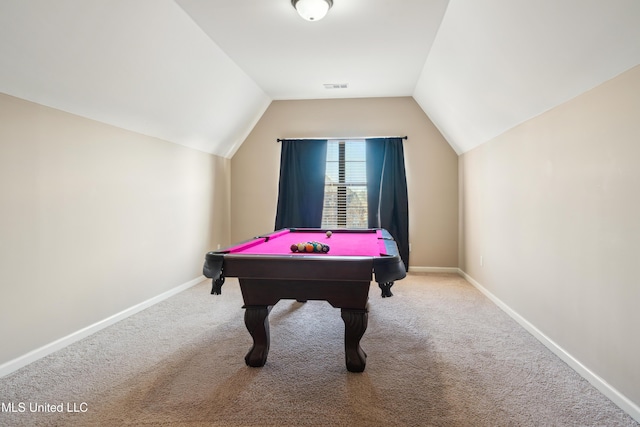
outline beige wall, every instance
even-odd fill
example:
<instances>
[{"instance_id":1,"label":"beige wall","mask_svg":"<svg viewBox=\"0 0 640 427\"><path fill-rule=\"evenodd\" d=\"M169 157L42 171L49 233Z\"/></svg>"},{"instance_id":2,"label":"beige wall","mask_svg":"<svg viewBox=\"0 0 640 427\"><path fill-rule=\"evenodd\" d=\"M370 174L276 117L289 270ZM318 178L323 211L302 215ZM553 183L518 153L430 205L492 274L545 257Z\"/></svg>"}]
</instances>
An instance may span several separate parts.
<instances>
[{"instance_id":1,"label":"beige wall","mask_svg":"<svg viewBox=\"0 0 640 427\"><path fill-rule=\"evenodd\" d=\"M412 97L386 98L288 101L274 101L231 160L231 190L232 241L239 241L274 229L278 188L280 153L280 144L276 143L276 138L315 137L398 136L409 135L404 144L409 196L410 236L411 248L410 267L457 267L458 249L458 187L457 156Z\"/></svg>"},{"instance_id":2,"label":"beige wall","mask_svg":"<svg viewBox=\"0 0 640 427\"><path fill-rule=\"evenodd\" d=\"M0 337L0 365L200 276L204 254L217 242L229 242L229 160L113 127L15 98L0 94Z\"/></svg>"},{"instance_id":3,"label":"beige wall","mask_svg":"<svg viewBox=\"0 0 640 427\"><path fill-rule=\"evenodd\" d=\"M640 407L640 282L636 271L640 261L640 166L640 66L631 70L577 98L521 125L460 157L462 232L461 266L464 271L591 371Z\"/></svg>"}]
</instances>

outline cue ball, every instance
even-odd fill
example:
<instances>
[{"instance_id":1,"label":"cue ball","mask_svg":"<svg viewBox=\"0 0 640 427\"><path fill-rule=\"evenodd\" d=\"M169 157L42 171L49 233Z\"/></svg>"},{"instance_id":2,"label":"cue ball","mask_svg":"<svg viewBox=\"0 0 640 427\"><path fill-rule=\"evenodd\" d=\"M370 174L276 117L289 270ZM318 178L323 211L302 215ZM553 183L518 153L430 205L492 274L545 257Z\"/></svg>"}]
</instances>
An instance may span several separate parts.
<instances>
[{"instance_id":1,"label":"cue ball","mask_svg":"<svg viewBox=\"0 0 640 427\"><path fill-rule=\"evenodd\" d=\"M332 231L327 231L326 234L327 237L331 237L332 233Z\"/></svg>"}]
</instances>

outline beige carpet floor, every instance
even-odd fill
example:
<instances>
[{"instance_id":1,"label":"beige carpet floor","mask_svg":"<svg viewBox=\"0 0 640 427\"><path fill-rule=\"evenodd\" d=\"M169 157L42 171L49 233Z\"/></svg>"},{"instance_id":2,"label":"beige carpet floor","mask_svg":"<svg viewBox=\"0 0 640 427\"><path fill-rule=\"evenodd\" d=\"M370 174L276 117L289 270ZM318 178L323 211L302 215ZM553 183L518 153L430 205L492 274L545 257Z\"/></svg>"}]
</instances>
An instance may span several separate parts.
<instances>
[{"instance_id":1,"label":"beige carpet floor","mask_svg":"<svg viewBox=\"0 0 640 427\"><path fill-rule=\"evenodd\" d=\"M395 297L382 299L374 283L371 288L369 326L360 344L368 355L366 372L358 374L345 371L343 343L344 326L339 311L324 302L312 301L305 304L287 300L279 302L270 314L271 348L267 364L261 368L246 367L243 357L252 343L243 321L242 299L236 279L228 279L221 296L210 296L207 281L0 379L0 400L6 410L11 403L18 412L0 412L1 426L388 426L634 426L638 424L542 345L460 276L445 274L411 274L393 287ZM63 404L63 412L39 412L32 409L58 407Z\"/></svg>"}]
</instances>

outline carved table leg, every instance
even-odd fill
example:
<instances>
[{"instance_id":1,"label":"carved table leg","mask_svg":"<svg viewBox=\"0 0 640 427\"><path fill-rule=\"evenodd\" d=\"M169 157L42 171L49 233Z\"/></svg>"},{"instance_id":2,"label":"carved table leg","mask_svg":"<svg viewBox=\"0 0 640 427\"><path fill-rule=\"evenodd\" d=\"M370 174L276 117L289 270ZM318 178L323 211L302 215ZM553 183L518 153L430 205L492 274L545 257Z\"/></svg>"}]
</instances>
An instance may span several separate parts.
<instances>
[{"instance_id":1,"label":"carved table leg","mask_svg":"<svg viewBox=\"0 0 640 427\"><path fill-rule=\"evenodd\" d=\"M268 316L272 306L245 306L245 324L253 339L253 345L245 357L245 361L248 366L257 367L265 366L269 350L270 342L270 337Z\"/></svg>"},{"instance_id":2,"label":"carved table leg","mask_svg":"<svg viewBox=\"0 0 640 427\"><path fill-rule=\"evenodd\" d=\"M351 372L363 372L365 368L367 355L360 346L360 341L366 330L368 322L368 313L366 309L362 310L341 309L341 315L345 325L345 356L347 369Z\"/></svg>"},{"instance_id":3,"label":"carved table leg","mask_svg":"<svg viewBox=\"0 0 640 427\"><path fill-rule=\"evenodd\" d=\"M386 282L384 283L379 283L379 286L382 292L381 293L382 298L394 296L393 295L391 291L391 287L393 286L394 282Z\"/></svg>"}]
</instances>

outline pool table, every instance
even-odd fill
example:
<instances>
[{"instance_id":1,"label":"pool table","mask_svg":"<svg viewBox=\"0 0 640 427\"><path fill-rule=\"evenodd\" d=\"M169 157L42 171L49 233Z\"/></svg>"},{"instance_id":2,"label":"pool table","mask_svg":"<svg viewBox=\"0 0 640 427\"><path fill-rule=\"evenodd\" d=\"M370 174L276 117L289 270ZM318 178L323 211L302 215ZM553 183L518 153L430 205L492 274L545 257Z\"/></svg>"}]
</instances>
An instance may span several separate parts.
<instances>
[{"instance_id":1,"label":"pool table","mask_svg":"<svg viewBox=\"0 0 640 427\"><path fill-rule=\"evenodd\" d=\"M360 341L367 327L368 317L368 296L372 276L382 289L382 297L392 297L391 288L393 282L406 277L405 267L399 255L397 246L391 235L385 229L336 229L329 235L324 229L288 228L262 235L224 249L207 253L203 270L205 276L213 280L212 294L220 294L225 277L238 277L244 302L245 324L253 340L253 345L245 357L247 365L258 368L266 363L270 342L268 316L271 309L280 299L294 299L301 302L309 300L325 300L334 307L341 309L341 316L345 324L345 357L347 369L351 372L363 372L366 364L366 355L360 346ZM293 251L292 245L317 241L317 252L305 252ZM322 246L328 246L328 252L322 252Z\"/></svg>"}]
</instances>

